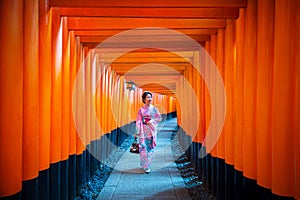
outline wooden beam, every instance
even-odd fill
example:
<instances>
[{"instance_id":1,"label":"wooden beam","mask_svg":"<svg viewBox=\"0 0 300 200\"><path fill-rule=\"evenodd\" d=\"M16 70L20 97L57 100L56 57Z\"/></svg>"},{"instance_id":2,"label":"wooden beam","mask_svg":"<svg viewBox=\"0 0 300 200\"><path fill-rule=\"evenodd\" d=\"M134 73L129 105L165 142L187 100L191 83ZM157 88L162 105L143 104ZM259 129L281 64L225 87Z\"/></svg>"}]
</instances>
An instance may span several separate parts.
<instances>
[{"instance_id":1,"label":"wooden beam","mask_svg":"<svg viewBox=\"0 0 300 200\"><path fill-rule=\"evenodd\" d=\"M151 86L147 87L142 86L141 88L146 91L151 91L156 93L167 94L174 93L176 92L175 89L165 89L164 87L160 88L152 88Z\"/></svg>"},{"instance_id":2,"label":"wooden beam","mask_svg":"<svg viewBox=\"0 0 300 200\"><path fill-rule=\"evenodd\" d=\"M113 30L78 30L74 31L75 35L78 36L107 36L107 37L115 35L127 30L123 29L115 29ZM212 29L214 28L206 29L189 29L183 28L181 29L171 29L174 30L173 36L174 35L178 35L182 34L190 36L191 35L212 35L217 34L218 30L219 29ZM144 35L172 35L172 33L168 31L169 32L162 30L152 30L150 31L146 29L139 29L132 32L131 32L127 35L133 35L137 36Z\"/></svg>"},{"instance_id":3,"label":"wooden beam","mask_svg":"<svg viewBox=\"0 0 300 200\"><path fill-rule=\"evenodd\" d=\"M154 67L150 67L146 66L153 71L171 72L170 71L174 72L174 70L180 72L184 71L185 69L185 67L183 66L174 66L174 64L172 65L164 65L167 67L158 66L156 67L152 66ZM116 71L129 71L141 66L143 64L138 63L137 65L132 65L129 67L127 67L123 65L115 64L111 65L111 68Z\"/></svg>"},{"instance_id":4,"label":"wooden beam","mask_svg":"<svg viewBox=\"0 0 300 200\"><path fill-rule=\"evenodd\" d=\"M177 72L181 74L183 74L184 71L189 64L182 63L182 64L165 63L163 64L171 68L171 69L164 68L160 66L155 65L148 68L155 72L159 71L162 73L173 73ZM137 70L135 69L141 65L141 63L125 63L127 64L121 63L113 63L109 66L111 66L112 70L114 70L117 74L122 75L126 74L124 73L133 74L134 76L133 72L127 73L130 71ZM137 74L138 74L138 72L134 72ZM144 67L143 68L144 70Z\"/></svg>"},{"instance_id":5,"label":"wooden beam","mask_svg":"<svg viewBox=\"0 0 300 200\"><path fill-rule=\"evenodd\" d=\"M201 18L212 19L226 19L224 18L234 19L238 18L239 14L239 9L237 8L185 8L169 8L171 7L165 8L160 7L152 8L136 8L138 7L133 8L131 7L127 8L105 7L94 7L82 8L66 7L62 7L60 12L61 16L80 17L121 17L154 18L192 18L197 19Z\"/></svg>"},{"instance_id":6,"label":"wooden beam","mask_svg":"<svg viewBox=\"0 0 300 200\"><path fill-rule=\"evenodd\" d=\"M160 89L154 89L150 87L140 87L145 91L150 91L154 93L158 93L164 95L175 95L176 91L174 88L174 90L162 89L164 88Z\"/></svg>"},{"instance_id":7,"label":"wooden beam","mask_svg":"<svg viewBox=\"0 0 300 200\"><path fill-rule=\"evenodd\" d=\"M135 67L131 68L126 68L121 65L120 66L116 64L113 66L111 66L113 70L117 72L118 74L121 73L128 73L128 75L138 76L141 74L145 74L152 75L157 74L157 76L163 76L171 74L174 75L179 75L184 72L185 68L186 67L179 66L181 67L176 66L176 68L173 68L167 65L164 65L160 63L156 64L157 63L151 64L153 63L147 63L146 65L140 64L142 65L136 65Z\"/></svg>"},{"instance_id":8,"label":"wooden beam","mask_svg":"<svg viewBox=\"0 0 300 200\"><path fill-rule=\"evenodd\" d=\"M185 70L186 68L187 67L191 65L190 63L179 63L165 62L164 65L166 65L175 69L181 70ZM113 63L109 66L116 67L121 67L125 66L123 67L128 68L136 67L137 65L144 64L148 64L146 63L141 63L135 62L131 63L127 62L125 63L120 62L116 63Z\"/></svg>"},{"instance_id":9,"label":"wooden beam","mask_svg":"<svg viewBox=\"0 0 300 200\"><path fill-rule=\"evenodd\" d=\"M158 74L158 76L167 74L178 75L183 73L184 71L185 70L171 69L173 68L167 69L162 68L160 69L154 69L151 71L150 69L146 69L144 68L139 70L140 65L138 65L134 68L122 68L122 67L115 69L117 68L112 67L112 71L113 70L118 73L129 73L127 74L136 76L142 74L144 74L146 72L152 74Z\"/></svg>"},{"instance_id":10,"label":"wooden beam","mask_svg":"<svg viewBox=\"0 0 300 200\"><path fill-rule=\"evenodd\" d=\"M141 88L146 91L152 91L156 93L161 93L165 94L170 93L174 93L176 92L175 88L165 89L164 87L158 88L154 88L150 86L148 87L142 86L139 88Z\"/></svg>"},{"instance_id":11,"label":"wooden beam","mask_svg":"<svg viewBox=\"0 0 300 200\"><path fill-rule=\"evenodd\" d=\"M160 52L158 53L129 53L116 59L116 61L111 64L112 69L118 74L121 75L128 74L134 76L138 76L146 74L153 76L159 76L178 75L183 73L186 68L191 64L187 62L193 55L192 52L183 52L180 57L179 55L168 52ZM99 56L99 62L104 63L107 59L110 63L114 57L110 57L112 54L107 54L109 55L103 57Z\"/></svg>"},{"instance_id":12,"label":"wooden beam","mask_svg":"<svg viewBox=\"0 0 300 200\"><path fill-rule=\"evenodd\" d=\"M152 92L166 95L169 94L175 94L176 92L174 88L174 90L170 89L166 89L162 88L160 89L156 89L149 87L142 87L144 86L140 87L145 91L152 91Z\"/></svg>"},{"instance_id":13,"label":"wooden beam","mask_svg":"<svg viewBox=\"0 0 300 200\"><path fill-rule=\"evenodd\" d=\"M175 96L176 88L175 84L171 85L163 85L154 83L152 84L147 84L139 86L138 87L142 88L144 90L151 91L156 93L167 94L174 94Z\"/></svg>"},{"instance_id":14,"label":"wooden beam","mask_svg":"<svg viewBox=\"0 0 300 200\"><path fill-rule=\"evenodd\" d=\"M136 79L132 78L130 79L126 78L126 80L131 80L135 83L137 87L141 87L145 85L145 84L149 84L150 82L146 80L149 80L148 76L143 76L142 79L143 77L143 81L139 81L139 83ZM172 82L169 81L169 82L161 80L162 81L154 81L150 84L159 84L167 86L176 86L176 80L172 80Z\"/></svg>"},{"instance_id":15,"label":"wooden beam","mask_svg":"<svg viewBox=\"0 0 300 200\"><path fill-rule=\"evenodd\" d=\"M178 36L167 35L161 36L157 35L155 36L145 36L141 37L137 36L123 36L124 40L123 39L119 42L135 42L150 41L161 42L178 41L176 42L182 41L186 41L186 36L184 35L176 35ZM99 42L99 43L104 41L109 37L103 36L81 36L81 42L85 43L86 42ZM200 41L209 41L210 39L210 35L194 35L190 37L197 42Z\"/></svg>"},{"instance_id":16,"label":"wooden beam","mask_svg":"<svg viewBox=\"0 0 300 200\"><path fill-rule=\"evenodd\" d=\"M88 47L89 49L93 49L97 51L97 52L108 53L112 53L125 52L132 51L132 44L128 44L128 46L124 45L124 44L120 46L116 45L112 46L103 46L99 47L99 43L97 42L85 42L87 43L82 43L83 47ZM198 45L194 46L184 46L180 44L181 45L169 45L168 48L169 51L198 51L200 47L204 47L205 45L205 41L201 41L203 42L198 42ZM149 47L140 47L140 46L134 51L147 52L165 52L165 50L158 47L151 47L151 45L147 46Z\"/></svg>"},{"instance_id":17,"label":"wooden beam","mask_svg":"<svg viewBox=\"0 0 300 200\"><path fill-rule=\"evenodd\" d=\"M147 74L153 76L164 76L166 77L171 76L178 75L179 72L155 72L157 73L151 72L153 73L143 72L142 71L139 73L133 73L129 71L115 71L116 73L117 74L122 76L127 75L129 75L133 77L134 76L145 76L145 74ZM183 74L183 71L180 73Z\"/></svg>"},{"instance_id":18,"label":"wooden beam","mask_svg":"<svg viewBox=\"0 0 300 200\"><path fill-rule=\"evenodd\" d=\"M156 19L150 18L110 18L88 17L70 17L68 25L70 30L82 30L105 29L103 30L112 29L132 29L144 27L160 27L172 29L181 28L195 28L199 29L204 28L224 28L226 24L224 19L172 19L154 18Z\"/></svg>"},{"instance_id":19,"label":"wooden beam","mask_svg":"<svg viewBox=\"0 0 300 200\"><path fill-rule=\"evenodd\" d=\"M104 63L128 63L146 63L144 64L151 63L189 63L189 59L188 58L176 57L170 58L156 57L142 58L138 57L132 58L125 58L121 57L116 59L112 58L101 58L100 56L99 61L99 62Z\"/></svg>"},{"instance_id":20,"label":"wooden beam","mask_svg":"<svg viewBox=\"0 0 300 200\"><path fill-rule=\"evenodd\" d=\"M177 81L181 75L163 76L151 76L146 74L143 76L137 76L125 75L126 80L132 80L138 85L145 83L151 81L151 83L163 84L167 84L167 85L171 84L175 84L175 81ZM145 78L146 76L146 80Z\"/></svg>"},{"instance_id":21,"label":"wooden beam","mask_svg":"<svg viewBox=\"0 0 300 200\"><path fill-rule=\"evenodd\" d=\"M152 84L145 84L147 85L143 85L142 87L147 88L151 88L157 90L164 90L162 89L167 90L175 90L176 86L175 84L170 85L166 85Z\"/></svg>"},{"instance_id":22,"label":"wooden beam","mask_svg":"<svg viewBox=\"0 0 300 200\"><path fill-rule=\"evenodd\" d=\"M135 49L145 49L143 48L152 49L150 48L160 49L166 51L166 49L169 51L174 51L179 50L183 51L194 50L199 50L200 46L200 42L199 42L192 40L188 40L190 41L175 41L163 42L151 41L131 42L105 42L82 43L85 44L90 44L91 48L95 48L99 49L96 51L107 52L113 52L105 49L109 49L114 50L117 52L124 52L126 48L130 50ZM123 41L120 38L119 41Z\"/></svg>"},{"instance_id":23,"label":"wooden beam","mask_svg":"<svg viewBox=\"0 0 300 200\"><path fill-rule=\"evenodd\" d=\"M174 80L172 83L158 83L160 84L155 83L151 83L151 84L143 82L137 83L135 81L135 84L139 87L149 87L150 84L152 88L156 89L159 88L154 85L158 85L160 86L159 89L162 85L163 86L167 88L174 89L176 88L176 84ZM144 79L145 81L145 77L143 77ZM128 80L130 79L125 79Z\"/></svg>"},{"instance_id":24,"label":"wooden beam","mask_svg":"<svg viewBox=\"0 0 300 200\"><path fill-rule=\"evenodd\" d=\"M162 83L164 84L158 83L145 83L145 81L142 85L141 83L140 86L145 88L147 88L145 87L154 89L159 90L163 90L161 89L167 90L171 90L169 89L173 90L176 89L176 85L174 81L172 84L166 84Z\"/></svg>"},{"instance_id":25,"label":"wooden beam","mask_svg":"<svg viewBox=\"0 0 300 200\"><path fill-rule=\"evenodd\" d=\"M170 52L164 51L166 52L129 52L124 55L121 56L124 58L133 58L137 57L142 58L152 58L157 57L172 58L183 57L187 58L195 56L193 51L178 51ZM119 57L119 54L117 53L99 53L98 55L99 57L108 58L114 58ZM95 50L95 53L97 53L97 50Z\"/></svg>"},{"instance_id":26,"label":"wooden beam","mask_svg":"<svg viewBox=\"0 0 300 200\"><path fill-rule=\"evenodd\" d=\"M56 7L120 7L118 8L125 7L148 7L152 8L157 7L167 7L167 8L171 7L175 8L182 7L190 8L205 7L219 7L223 8L230 7L247 7L247 0L200 0L192 0L188 1L184 0L163 0L165 1L157 0L148 1L132 0L120 0L116 1L106 0L83 0L85 1L79 0L49 0L49 5Z\"/></svg>"},{"instance_id":27,"label":"wooden beam","mask_svg":"<svg viewBox=\"0 0 300 200\"><path fill-rule=\"evenodd\" d=\"M118 70L113 70L117 73L116 74L123 76L123 75L130 76L145 76L145 72L142 71L138 73L134 73L129 70L128 71ZM180 71L182 72L159 72L153 73L155 72L149 73L147 71L148 75L155 76L172 76L180 74L183 74L184 71Z\"/></svg>"}]
</instances>

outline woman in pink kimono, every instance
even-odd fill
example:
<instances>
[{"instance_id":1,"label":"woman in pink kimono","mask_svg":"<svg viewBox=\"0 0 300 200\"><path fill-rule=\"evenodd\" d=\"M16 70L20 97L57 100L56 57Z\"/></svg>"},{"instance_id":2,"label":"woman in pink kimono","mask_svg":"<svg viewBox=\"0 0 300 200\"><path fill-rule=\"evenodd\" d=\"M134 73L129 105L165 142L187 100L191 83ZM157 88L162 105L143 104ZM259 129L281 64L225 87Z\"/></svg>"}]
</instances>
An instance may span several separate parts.
<instances>
[{"instance_id":1,"label":"woman in pink kimono","mask_svg":"<svg viewBox=\"0 0 300 200\"><path fill-rule=\"evenodd\" d=\"M149 92L144 92L142 96L142 101L143 99L144 104L138 111L136 122L137 131L139 139L140 161L141 168L146 172L144 173L150 173L151 164L154 157L154 150L156 146L157 132L157 127L162 118L157 108L152 105L152 94Z\"/></svg>"}]
</instances>

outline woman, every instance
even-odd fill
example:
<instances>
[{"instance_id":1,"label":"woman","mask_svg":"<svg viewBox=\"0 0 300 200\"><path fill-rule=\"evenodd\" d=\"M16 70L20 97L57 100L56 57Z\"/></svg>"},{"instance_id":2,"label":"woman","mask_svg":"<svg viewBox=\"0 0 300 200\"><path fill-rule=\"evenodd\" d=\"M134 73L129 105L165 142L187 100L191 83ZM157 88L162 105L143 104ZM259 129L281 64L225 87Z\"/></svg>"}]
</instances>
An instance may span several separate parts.
<instances>
[{"instance_id":1,"label":"woman","mask_svg":"<svg viewBox=\"0 0 300 200\"><path fill-rule=\"evenodd\" d=\"M138 111L136 122L137 131L139 139L140 161L141 168L146 172L144 173L150 173L150 169L152 161L154 157L154 149L156 146L157 132L157 128L158 124L161 120L161 116L157 108L152 105L152 94L149 92L144 92L142 96L142 99L144 104Z\"/></svg>"}]
</instances>

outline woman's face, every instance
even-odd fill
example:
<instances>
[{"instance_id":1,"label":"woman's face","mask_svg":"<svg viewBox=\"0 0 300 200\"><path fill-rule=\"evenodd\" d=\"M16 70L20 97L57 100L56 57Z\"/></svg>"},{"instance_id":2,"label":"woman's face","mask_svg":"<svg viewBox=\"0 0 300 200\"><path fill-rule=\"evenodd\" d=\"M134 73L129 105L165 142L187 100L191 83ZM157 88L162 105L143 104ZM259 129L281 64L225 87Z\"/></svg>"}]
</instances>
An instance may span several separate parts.
<instances>
[{"instance_id":1,"label":"woman's face","mask_svg":"<svg viewBox=\"0 0 300 200\"><path fill-rule=\"evenodd\" d=\"M149 105L152 101L152 96L149 94L148 94L145 99L145 104Z\"/></svg>"}]
</instances>

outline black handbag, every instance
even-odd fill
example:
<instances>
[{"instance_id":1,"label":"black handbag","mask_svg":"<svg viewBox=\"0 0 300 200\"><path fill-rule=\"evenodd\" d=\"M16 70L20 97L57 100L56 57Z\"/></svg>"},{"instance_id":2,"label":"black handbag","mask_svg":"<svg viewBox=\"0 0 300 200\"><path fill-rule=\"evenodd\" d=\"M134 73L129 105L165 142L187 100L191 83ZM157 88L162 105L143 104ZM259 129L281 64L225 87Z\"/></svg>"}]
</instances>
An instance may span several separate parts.
<instances>
[{"instance_id":1,"label":"black handbag","mask_svg":"<svg viewBox=\"0 0 300 200\"><path fill-rule=\"evenodd\" d=\"M139 145L137 140L137 136L135 134L134 139L134 140L130 148L130 152L135 153L139 153Z\"/></svg>"}]
</instances>

